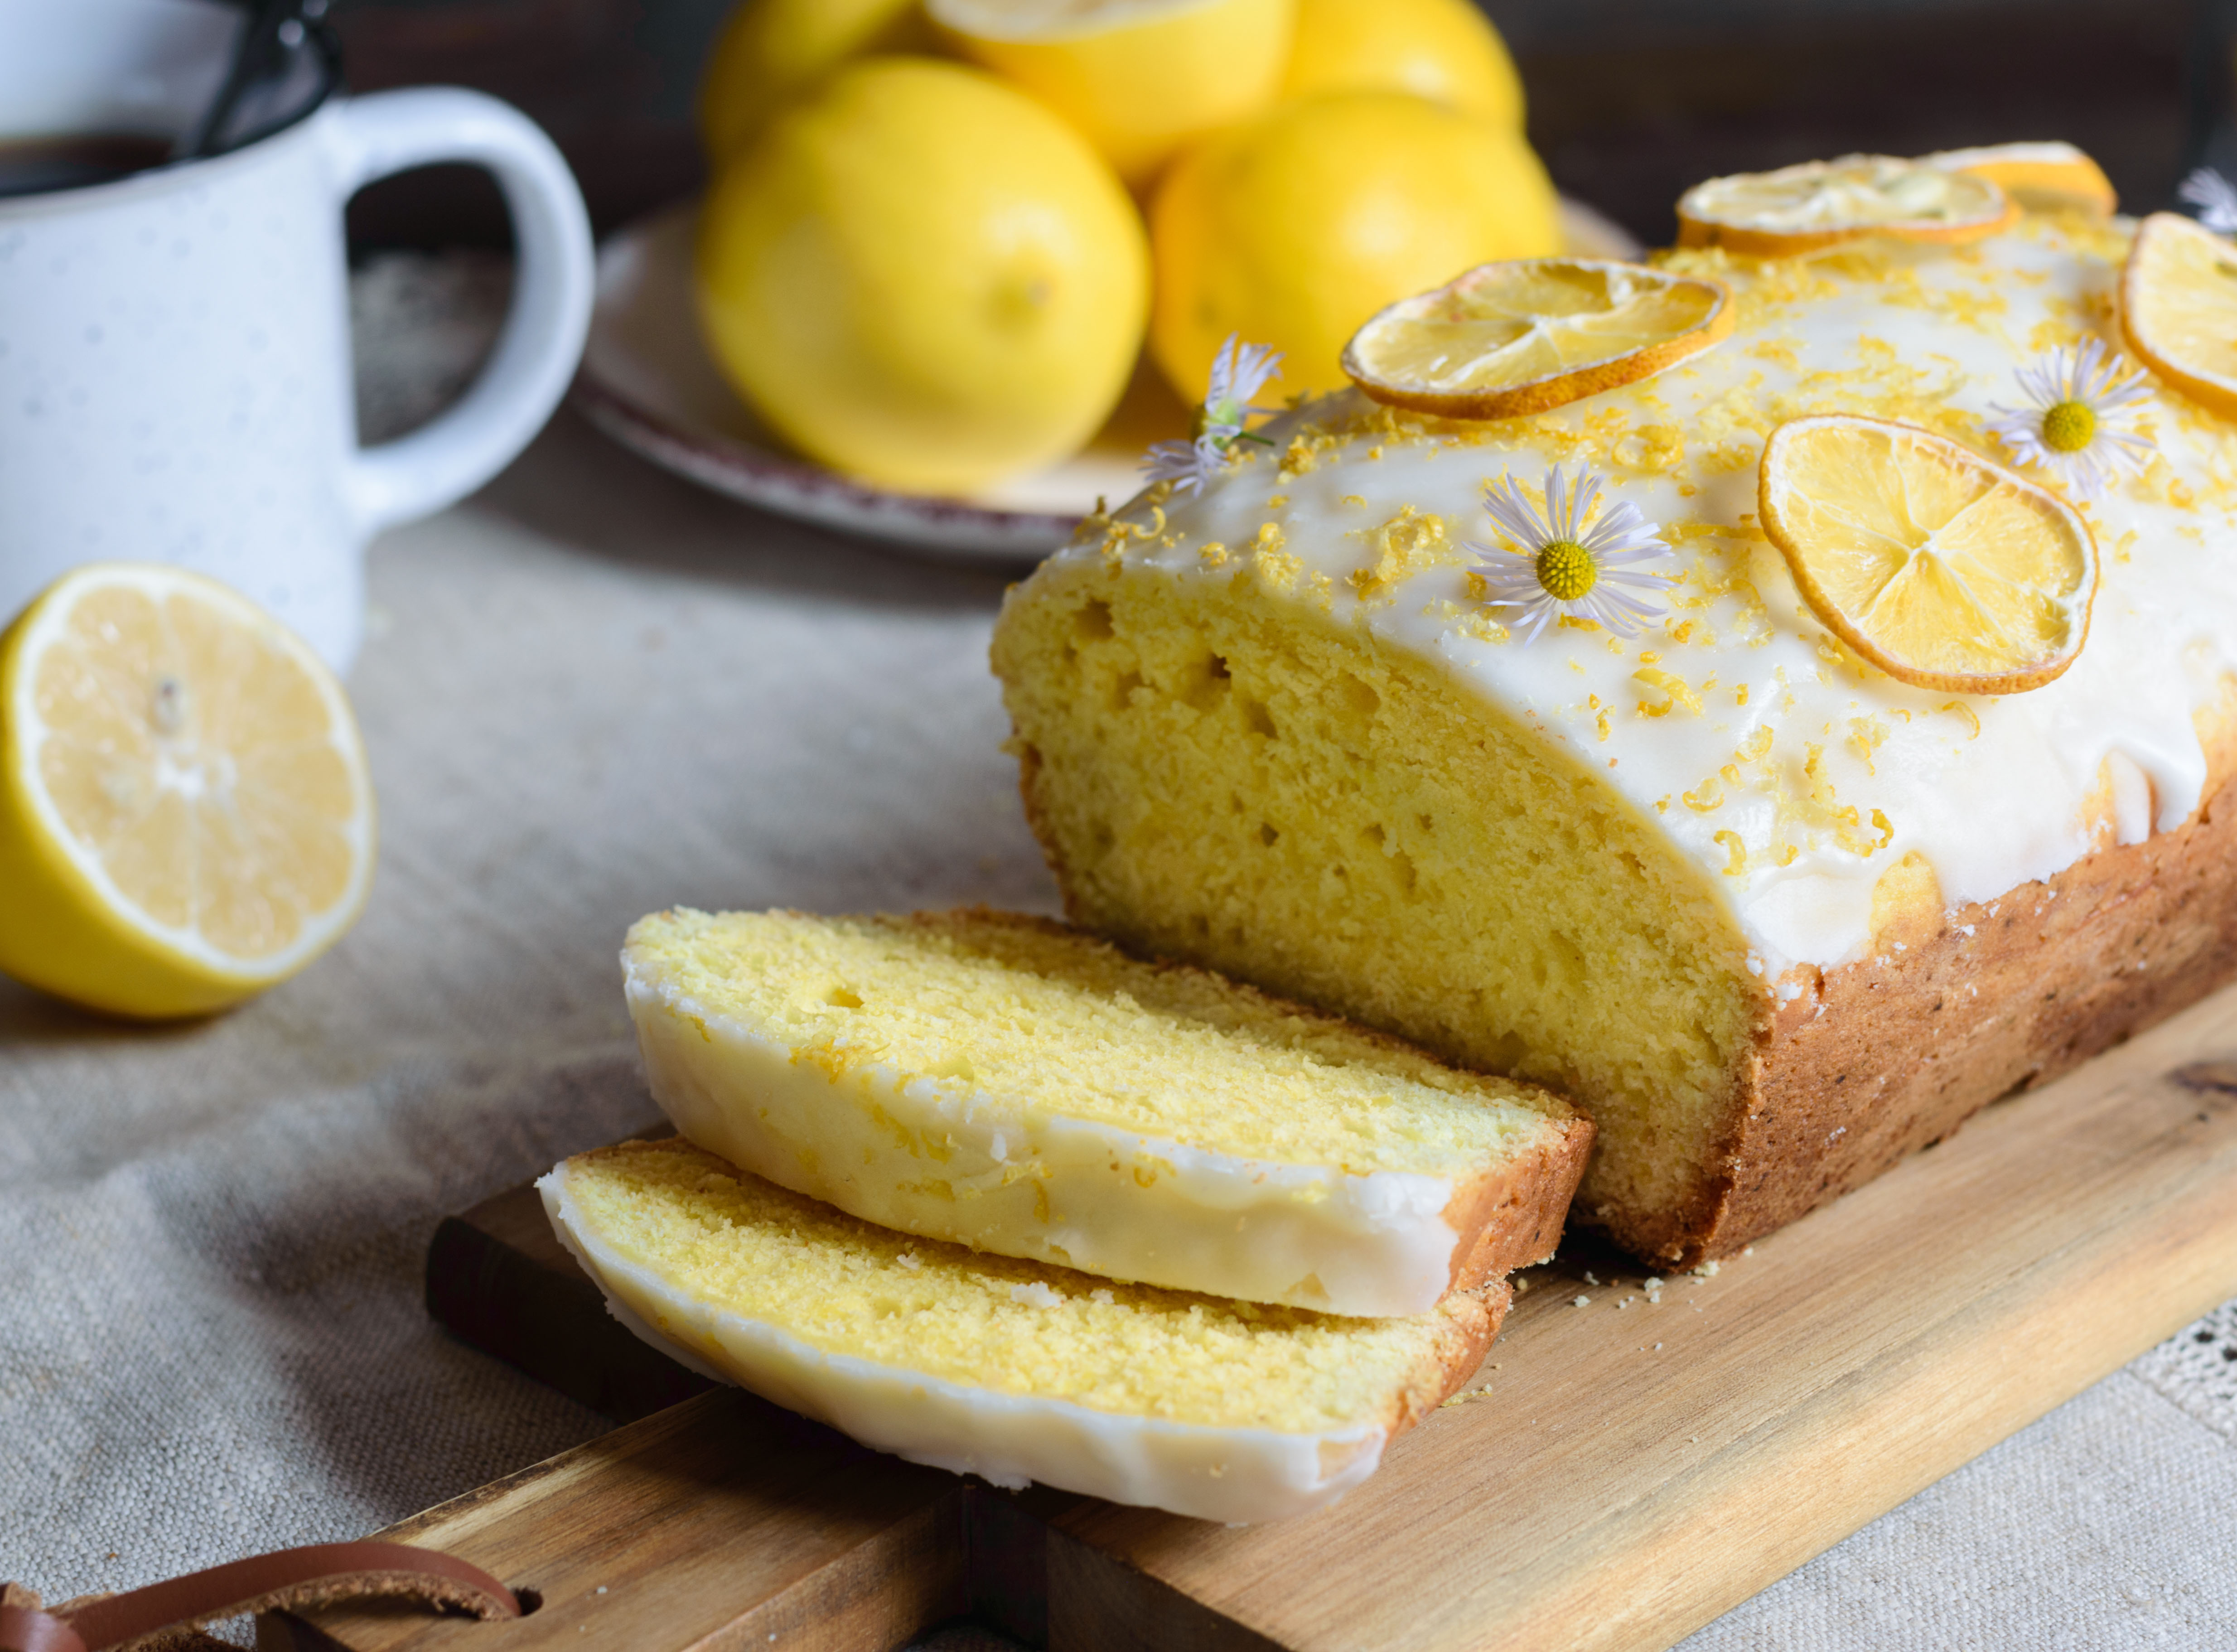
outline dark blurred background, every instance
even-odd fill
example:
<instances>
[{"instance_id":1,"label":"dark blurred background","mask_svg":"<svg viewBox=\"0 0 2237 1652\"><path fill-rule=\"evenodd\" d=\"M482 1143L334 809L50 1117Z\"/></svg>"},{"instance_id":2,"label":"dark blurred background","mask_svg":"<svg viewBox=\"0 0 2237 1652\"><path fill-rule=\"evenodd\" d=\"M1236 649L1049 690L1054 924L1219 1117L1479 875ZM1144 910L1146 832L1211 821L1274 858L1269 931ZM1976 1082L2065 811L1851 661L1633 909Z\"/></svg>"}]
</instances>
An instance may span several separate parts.
<instances>
[{"instance_id":1,"label":"dark blurred background","mask_svg":"<svg viewBox=\"0 0 2237 1652\"><path fill-rule=\"evenodd\" d=\"M2168 207L2183 171L2202 158L2237 173L2237 142L2226 133L2233 0L1485 0L1519 64L1529 98L1529 133L1560 188L1601 209L1652 245L1671 239L1674 199L1700 177L1864 150L1903 154L2021 139L2066 138L2098 158L2131 212ZM730 0L340 0L333 13L354 89L441 82L479 87L514 102L546 126L575 167L600 232L696 188L701 172L689 113L698 64ZM506 232L493 187L466 169L436 169L375 187L352 210L353 247L500 245Z\"/></svg>"}]
</instances>

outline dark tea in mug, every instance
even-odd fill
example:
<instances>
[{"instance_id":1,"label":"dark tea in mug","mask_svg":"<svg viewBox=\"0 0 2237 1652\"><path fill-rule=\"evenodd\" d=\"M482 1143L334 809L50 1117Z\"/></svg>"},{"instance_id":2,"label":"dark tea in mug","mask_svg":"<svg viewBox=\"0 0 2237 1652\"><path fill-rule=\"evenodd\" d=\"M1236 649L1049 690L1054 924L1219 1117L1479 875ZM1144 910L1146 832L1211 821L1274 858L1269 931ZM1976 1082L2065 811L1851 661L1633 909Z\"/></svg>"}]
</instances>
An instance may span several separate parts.
<instances>
[{"instance_id":1,"label":"dark tea in mug","mask_svg":"<svg viewBox=\"0 0 2237 1652\"><path fill-rule=\"evenodd\" d=\"M0 139L0 198L69 190L111 182L167 162L173 145L170 138L135 134L96 133Z\"/></svg>"}]
</instances>

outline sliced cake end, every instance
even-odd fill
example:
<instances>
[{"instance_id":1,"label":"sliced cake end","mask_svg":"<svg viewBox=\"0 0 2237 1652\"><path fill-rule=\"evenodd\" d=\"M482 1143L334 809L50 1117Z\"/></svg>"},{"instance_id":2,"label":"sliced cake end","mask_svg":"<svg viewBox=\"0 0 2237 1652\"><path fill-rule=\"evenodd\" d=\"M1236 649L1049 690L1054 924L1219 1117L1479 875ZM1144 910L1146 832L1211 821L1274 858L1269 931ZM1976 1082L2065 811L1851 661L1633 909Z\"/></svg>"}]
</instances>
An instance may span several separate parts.
<instances>
[{"instance_id":1,"label":"sliced cake end","mask_svg":"<svg viewBox=\"0 0 2237 1652\"><path fill-rule=\"evenodd\" d=\"M684 1141L624 1144L567 1160L538 1183L554 1226L627 1325L692 1365L907 1458L1013 1486L1027 1481L1209 1519L1258 1522L1323 1506L1373 1472L1389 1439L1427 1414L1475 1371L1510 1300L1505 1281L1449 1295L1429 1313L1401 1318L1347 1318L1125 1284L886 1231L752 1176Z\"/></svg>"}]
</instances>

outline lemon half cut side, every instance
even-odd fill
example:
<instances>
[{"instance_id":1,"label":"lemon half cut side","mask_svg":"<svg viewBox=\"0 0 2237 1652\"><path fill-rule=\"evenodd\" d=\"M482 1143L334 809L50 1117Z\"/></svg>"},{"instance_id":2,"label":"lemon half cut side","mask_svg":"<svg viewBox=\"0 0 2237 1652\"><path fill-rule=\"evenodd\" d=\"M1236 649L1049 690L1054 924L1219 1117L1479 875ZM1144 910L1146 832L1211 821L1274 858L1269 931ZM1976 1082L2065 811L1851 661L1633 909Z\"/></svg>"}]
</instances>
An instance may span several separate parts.
<instances>
[{"instance_id":1,"label":"lemon half cut side","mask_svg":"<svg viewBox=\"0 0 2237 1652\"><path fill-rule=\"evenodd\" d=\"M1543 257L1486 263L1442 287L1391 305L1374 316L1353 337L1343 354L1343 369L1367 394L1380 401L1450 418L1488 420L1534 413L1649 377L1717 343L1732 330L1733 306L1723 284L1622 261Z\"/></svg>"},{"instance_id":2,"label":"lemon half cut side","mask_svg":"<svg viewBox=\"0 0 2237 1652\"><path fill-rule=\"evenodd\" d=\"M1807 605L1825 624L1871 664L1912 685L1960 693L2008 694L2039 688L2067 671L2085 643L2098 579L2098 555L2086 523L2062 498L1954 441L1912 426L1851 415L1818 415L1787 421L1772 433L1759 471L1761 525L1785 558Z\"/></svg>"},{"instance_id":3,"label":"lemon half cut side","mask_svg":"<svg viewBox=\"0 0 2237 1652\"><path fill-rule=\"evenodd\" d=\"M1297 0L926 0L925 10L937 29L961 56L996 73L1044 103L1082 133L1132 188L1145 188L1173 155L1198 137L1257 114L1275 101L1290 57Z\"/></svg>"},{"instance_id":4,"label":"lemon half cut side","mask_svg":"<svg viewBox=\"0 0 2237 1652\"><path fill-rule=\"evenodd\" d=\"M1473 0L1298 0L1295 38L1280 96L1285 100L1341 90L1382 89L1410 93L1513 130L1523 129L1523 89L1511 56L1493 23Z\"/></svg>"},{"instance_id":5,"label":"lemon half cut side","mask_svg":"<svg viewBox=\"0 0 2237 1652\"><path fill-rule=\"evenodd\" d=\"M0 638L0 962L6 974L90 1008L147 1018L205 1013L237 1001L298 972L347 930L366 899L374 860L375 809L363 748L342 688L306 644L249 600L210 578L165 565L110 564L79 568L48 588Z\"/></svg>"},{"instance_id":6,"label":"lemon half cut side","mask_svg":"<svg viewBox=\"0 0 2237 1652\"><path fill-rule=\"evenodd\" d=\"M1770 171L1712 178L1686 191L1677 206L1680 246L1720 245L1737 254L1771 257L1802 253L1871 235L1953 244L1984 238L2011 226L2019 210L1996 182L1978 173L1888 156L1857 155Z\"/></svg>"},{"instance_id":7,"label":"lemon half cut side","mask_svg":"<svg viewBox=\"0 0 2237 1652\"><path fill-rule=\"evenodd\" d=\"M2180 214L2161 213L2148 215L2138 229L2122 273L2120 320L2128 346L2155 374L2223 419L2237 419L2237 246Z\"/></svg>"}]
</instances>

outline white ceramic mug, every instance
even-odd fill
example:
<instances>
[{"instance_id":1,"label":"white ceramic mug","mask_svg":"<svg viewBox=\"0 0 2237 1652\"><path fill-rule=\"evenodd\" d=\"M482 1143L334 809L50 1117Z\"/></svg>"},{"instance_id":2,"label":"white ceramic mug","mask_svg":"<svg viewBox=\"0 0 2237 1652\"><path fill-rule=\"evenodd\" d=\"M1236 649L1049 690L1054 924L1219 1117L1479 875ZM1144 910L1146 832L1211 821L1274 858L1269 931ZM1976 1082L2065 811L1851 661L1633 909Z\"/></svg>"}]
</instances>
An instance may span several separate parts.
<instances>
[{"instance_id":1,"label":"white ceramic mug","mask_svg":"<svg viewBox=\"0 0 2237 1652\"><path fill-rule=\"evenodd\" d=\"M318 102L278 131L216 158L157 168L85 188L0 199L0 625L56 577L88 560L153 560L188 565L227 582L272 609L340 670L353 660L363 631L363 546L377 531L451 504L493 475L535 435L566 389L588 330L593 260L586 214L571 173L544 134L510 106L470 90L428 88ZM356 444L342 208L357 188L383 175L439 162L471 162L493 172L509 204L518 258L513 305L486 367L457 405L417 431L370 449ZM241 10L195 0L0 0L0 138L185 129L215 88Z\"/></svg>"}]
</instances>

